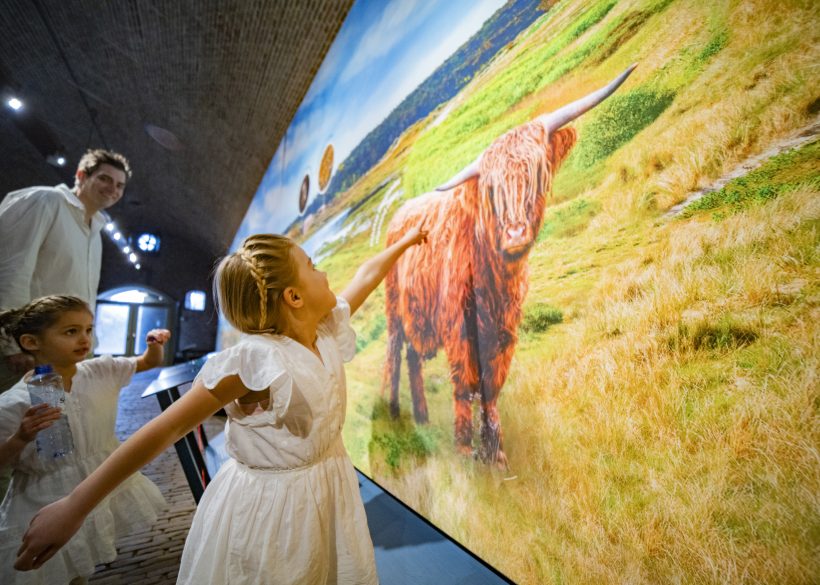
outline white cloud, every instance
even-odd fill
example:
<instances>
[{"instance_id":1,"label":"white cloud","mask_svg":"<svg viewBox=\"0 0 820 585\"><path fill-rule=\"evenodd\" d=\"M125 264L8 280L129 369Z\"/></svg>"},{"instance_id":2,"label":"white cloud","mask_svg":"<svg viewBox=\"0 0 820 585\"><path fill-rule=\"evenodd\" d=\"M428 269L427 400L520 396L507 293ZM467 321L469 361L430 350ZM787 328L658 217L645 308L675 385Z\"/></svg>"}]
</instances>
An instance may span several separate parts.
<instances>
[{"instance_id":1,"label":"white cloud","mask_svg":"<svg viewBox=\"0 0 820 585\"><path fill-rule=\"evenodd\" d=\"M416 29L436 7L436 3L423 0L398 0L390 3L378 19L362 37L359 44L352 53L352 57L340 76L340 83L345 83L367 68L374 60L387 53L398 44L406 42L406 37L410 34L414 34Z\"/></svg>"}]
</instances>

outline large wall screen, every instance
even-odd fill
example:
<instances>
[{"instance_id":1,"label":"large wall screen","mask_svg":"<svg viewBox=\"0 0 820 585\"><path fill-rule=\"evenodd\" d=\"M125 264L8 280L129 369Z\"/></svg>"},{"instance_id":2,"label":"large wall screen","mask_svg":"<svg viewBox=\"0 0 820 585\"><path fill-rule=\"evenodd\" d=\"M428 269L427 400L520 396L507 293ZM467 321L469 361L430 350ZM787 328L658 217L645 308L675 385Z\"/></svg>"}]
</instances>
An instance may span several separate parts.
<instances>
[{"instance_id":1,"label":"large wall screen","mask_svg":"<svg viewBox=\"0 0 820 585\"><path fill-rule=\"evenodd\" d=\"M283 232L298 241L340 291L362 262L422 219L431 232L428 245L412 249L355 316L359 354L347 368L349 397L344 440L356 466L480 557L519 583L809 582L820 574L818 505L818 262L818 20L813 3L705 2L679 0L455 1L356 1L268 169L233 244L256 232ZM223 346L234 336L223 328Z\"/></svg>"}]
</instances>

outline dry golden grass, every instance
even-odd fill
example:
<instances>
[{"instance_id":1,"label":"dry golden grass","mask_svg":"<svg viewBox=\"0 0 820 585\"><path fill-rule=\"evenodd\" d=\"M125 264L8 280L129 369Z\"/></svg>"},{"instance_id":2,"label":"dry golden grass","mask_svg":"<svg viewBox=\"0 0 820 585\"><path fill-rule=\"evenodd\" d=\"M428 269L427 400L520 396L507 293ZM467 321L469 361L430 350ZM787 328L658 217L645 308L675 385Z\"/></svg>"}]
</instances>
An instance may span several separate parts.
<instances>
[{"instance_id":1,"label":"dry golden grass","mask_svg":"<svg viewBox=\"0 0 820 585\"><path fill-rule=\"evenodd\" d=\"M500 404L512 470L506 476L456 456L446 440L435 458L403 461L400 476L379 465L371 470L388 488L480 555L494 560L499 569L522 583L565 582L810 583L820 569L817 551L820 522L820 488L818 403L817 262L820 197L805 190L715 224L702 220L674 221L657 228L657 241L643 249L644 258L626 260L605 270L582 315L562 327L560 347L535 351L523 343ZM729 317L724 343L699 333Z\"/></svg>"}]
</instances>

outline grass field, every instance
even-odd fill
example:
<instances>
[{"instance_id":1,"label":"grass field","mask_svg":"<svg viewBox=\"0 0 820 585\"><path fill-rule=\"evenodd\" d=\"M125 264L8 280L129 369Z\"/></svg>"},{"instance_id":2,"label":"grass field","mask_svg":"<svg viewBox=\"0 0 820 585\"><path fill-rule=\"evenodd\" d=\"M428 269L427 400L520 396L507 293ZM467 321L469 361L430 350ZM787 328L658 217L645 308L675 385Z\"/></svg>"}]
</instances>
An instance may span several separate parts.
<instances>
[{"instance_id":1,"label":"grass field","mask_svg":"<svg viewBox=\"0 0 820 585\"><path fill-rule=\"evenodd\" d=\"M555 179L552 200L530 259L530 287L515 358L499 402L510 469L504 473L456 455L453 443L453 401L446 360L441 354L424 365L431 424L414 425L403 367L401 419L391 420L379 385L386 349L383 288L378 290L353 319L360 336L358 356L348 367L349 408L344 438L355 464L441 528L519 583L815 583L820 571L820 397L818 375L820 173L817 141L781 155L669 218L665 211L780 138L809 125L820 113L818 13L815 2L603 1L560 1L467 86L442 122L437 111L407 132L395 147L328 212L357 202L388 176L398 177L403 201L428 191L470 161L502 132L602 85L634 61L640 65L615 96L574 123L580 139ZM342 242L322 264L339 290L358 264L374 252L368 229ZM380 193L348 220L375 224Z\"/></svg>"}]
</instances>

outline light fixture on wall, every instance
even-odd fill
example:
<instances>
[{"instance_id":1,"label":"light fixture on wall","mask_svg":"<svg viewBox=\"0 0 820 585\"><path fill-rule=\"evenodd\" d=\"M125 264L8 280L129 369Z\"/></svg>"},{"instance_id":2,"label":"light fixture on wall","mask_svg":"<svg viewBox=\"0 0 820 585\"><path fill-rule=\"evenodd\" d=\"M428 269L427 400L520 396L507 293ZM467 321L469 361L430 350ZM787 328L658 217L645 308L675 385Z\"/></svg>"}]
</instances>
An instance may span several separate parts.
<instances>
[{"instance_id":1,"label":"light fixture on wall","mask_svg":"<svg viewBox=\"0 0 820 585\"><path fill-rule=\"evenodd\" d=\"M185 309L193 311L204 311L206 306L206 294L204 291L196 290L191 290L186 293L184 305Z\"/></svg>"},{"instance_id":2,"label":"light fixture on wall","mask_svg":"<svg viewBox=\"0 0 820 585\"><path fill-rule=\"evenodd\" d=\"M136 236L136 247L141 251L148 254L154 254L159 253L161 241L159 236L155 234L147 232L143 232Z\"/></svg>"},{"instance_id":3,"label":"light fixture on wall","mask_svg":"<svg viewBox=\"0 0 820 585\"><path fill-rule=\"evenodd\" d=\"M117 227L115 223L109 219L104 227L104 231L126 257L132 266L137 270L141 269L140 259L135 253L127 238L123 234Z\"/></svg>"},{"instance_id":4,"label":"light fixture on wall","mask_svg":"<svg viewBox=\"0 0 820 585\"><path fill-rule=\"evenodd\" d=\"M20 111L24 107L24 103L18 98L12 96L6 100L6 105L15 112Z\"/></svg>"}]
</instances>

